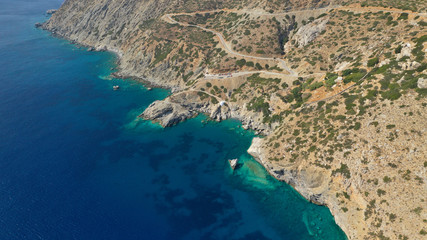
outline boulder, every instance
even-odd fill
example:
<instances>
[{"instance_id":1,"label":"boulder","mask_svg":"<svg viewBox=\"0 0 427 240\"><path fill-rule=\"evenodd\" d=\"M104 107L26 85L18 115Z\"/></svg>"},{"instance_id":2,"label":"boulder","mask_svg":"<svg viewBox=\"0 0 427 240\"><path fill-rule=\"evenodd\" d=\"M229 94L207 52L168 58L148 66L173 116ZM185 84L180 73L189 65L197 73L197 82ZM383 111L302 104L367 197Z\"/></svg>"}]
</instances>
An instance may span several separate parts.
<instances>
[{"instance_id":1,"label":"boulder","mask_svg":"<svg viewBox=\"0 0 427 240\"><path fill-rule=\"evenodd\" d=\"M411 55L411 45L408 43L404 45L403 44L401 52L396 56L397 60L401 59L403 57L410 57Z\"/></svg>"},{"instance_id":2,"label":"boulder","mask_svg":"<svg viewBox=\"0 0 427 240\"><path fill-rule=\"evenodd\" d=\"M50 9L46 11L46 14L49 15L53 14L58 10L54 9Z\"/></svg>"},{"instance_id":3,"label":"boulder","mask_svg":"<svg viewBox=\"0 0 427 240\"><path fill-rule=\"evenodd\" d=\"M419 78L417 84L418 88L427 88L427 79L421 78Z\"/></svg>"},{"instance_id":4,"label":"boulder","mask_svg":"<svg viewBox=\"0 0 427 240\"><path fill-rule=\"evenodd\" d=\"M390 59L386 59L382 61L381 61L378 66L379 67L381 67L390 63L391 62Z\"/></svg>"},{"instance_id":5,"label":"boulder","mask_svg":"<svg viewBox=\"0 0 427 240\"><path fill-rule=\"evenodd\" d=\"M231 169L234 170L235 170L238 164L238 159L230 159L229 161L228 159Z\"/></svg>"}]
</instances>

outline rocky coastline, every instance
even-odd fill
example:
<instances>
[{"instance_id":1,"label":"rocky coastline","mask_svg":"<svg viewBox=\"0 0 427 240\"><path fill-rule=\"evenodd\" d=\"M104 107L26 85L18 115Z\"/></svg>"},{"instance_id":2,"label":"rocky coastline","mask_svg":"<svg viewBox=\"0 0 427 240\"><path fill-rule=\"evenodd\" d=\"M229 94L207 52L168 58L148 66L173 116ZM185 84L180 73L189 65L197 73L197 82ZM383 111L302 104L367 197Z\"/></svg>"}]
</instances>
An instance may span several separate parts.
<instances>
[{"instance_id":1,"label":"rocky coastline","mask_svg":"<svg viewBox=\"0 0 427 240\"><path fill-rule=\"evenodd\" d=\"M117 78L127 78L142 82L147 87L160 88L169 89L173 95L163 100L156 101L149 105L139 117L159 124L163 127L172 127L177 124L191 118L195 117L199 114L204 114L214 121L221 121L229 119L234 119L240 121L243 129L255 131L256 135L263 136L267 136L274 130L273 126L261 123L255 120L258 116L253 117L245 115L244 111L239 111L243 106L223 104L219 103L213 104L208 101L201 101L194 92L186 92L183 88L173 85L165 84L160 80L150 77L142 77L135 73L127 71L122 71L120 62L123 55L119 50L111 48L107 46L91 45L71 39L65 35L59 33L54 29L50 29L39 25L35 27L42 27L43 29L51 32L53 36L68 40L72 44L77 44L88 49L88 51L107 51L116 54L118 71L111 74ZM268 173L276 179L285 182L291 186L305 198L311 202L318 205L329 206L322 193L314 193L306 186L304 180L291 171L286 171L282 168L278 168L270 164L266 159L263 152L262 142L262 138L256 137L247 152L268 171ZM337 221L341 228L345 227Z\"/></svg>"},{"instance_id":2,"label":"rocky coastline","mask_svg":"<svg viewBox=\"0 0 427 240\"><path fill-rule=\"evenodd\" d=\"M49 31L54 35L86 47L91 51L109 51L117 54L117 71L114 76L122 78L134 78L150 86L170 89L171 93L166 99L153 102L139 117L158 123L164 127L170 127L202 113L216 121L233 118L241 121L243 129L251 129L263 137L255 137L248 151L273 177L290 185L309 201L329 208L337 223L350 239L367 239L400 233L419 239L420 221L410 227L407 218L422 218L421 214L415 215L411 209L414 205L406 205L405 194L419 197L423 195L417 190L408 194L404 188L389 182L400 180L402 173L394 167L405 160L400 153L411 150L407 155L411 161L403 166L412 174L410 186L415 188L420 186L415 180L424 179L418 165L422 164L424 146L417 146L418 151L412 150L414 144L423 142L425 129L421 123L425 110L412 93L398 100L396 104L388 100L380 104L385 99L364 99L364 88L357 89L357 94L340 96L347 89L356 90L350 85L342 85L343 77L337 75L327 91L301 92L293 95L301 98L302 102L314 95L315 101L306 109L291 111L295 107L286 98L293 89L287 88L293 85L299 87L314 79L293 77L273 78L277 75L255 75L251 83L248 76L233 76L225 85L221 74L218 79L203 78L203 74L208 72L205 59L220 59L219 55L201 51L215 48L215 54L221 53L218 42L206 42L195 58L188 61L179 56L185 55L188 47L183 39L189 32L178 38L168 35L170 27L179 32L187 29L176 24L166 24L159 18L166 12L172 12L168 0L139 2L131 1L124 8L117 0L110 3L100 0L93 6L70 0L54 13L49 21L35 25ZM298 16L296 21L303 26L295 31L283 48L288 51L309 46L312 41L325 35L332 21L340 21L345 11L337 10L337 16L316 19L308 13L304 15L309 22L302 23ZM318 66L312 62L293 66L300 73L311 74L314 68L322 69L331 66ZM364 60L359 66L364 69L369 65L368 60L377 46L366 45ZM356 99L356 95L360 96L360 106L354 113L348 114L353 105L348 104L348 97ZM391 202L381 198L385 193L384 188L388 193L399 192L402 196ZM287 117L278 122L270 121L265 112ZM343 70L349 63L341 62L336 65L337 73ZM400 124L410 115L414 126ZM387 169L388 176L378 178L379 169ZM276 86L269 86L265 81L280 82L281 90ZM395 212L393 207L395 205L405 205L405 210ZM167 29L160 35L153 36L153 29ZM416 83L420 89L426 86L424 77ZM342 58L342 54L337 56L327 51L328 58ZM396 214L401 217L402 225L394 222ZM380 95L376 89L382 86L375 82L375 98ZM408 136L397 132L414 133L409 140L404 138ZM75 7L82 8L88 7L88 11L77 11ZM373 124L385 129L371 129ZM122 9L111 13L107 9ZM358 119L359 113L368 113ZM162 39L163 35L175 40ZM396 125L399 129L389 133ZM217 65L227 64L218 60ZM321 80L326 79L323 71ZM264 98L270 103L267 107ZM251 105L259 108L254 111ZM355 53L363 51L356 48ZM406 81L402 76L400 83ZM323 123L328 126L322 130ZM381 66L390 64L385 61ZM158 24L155 28L149 24ZM266 66L272 62L263 62ZM390 142L399 137L398 141Z\"/></svg>"},{"instance_id":3,"label":"rocky coastline","mask_svg":"<svg viewBox=\"0 0 427 240\"><path fill-rule=\"evenodd\" d=\"M258 135L263 136L267 136L273 131L275 126L264 124L254 119L260 119L260 116L246 116L245 111L239 112L245 107L236 105L224 106L217 104L212 104L208 101L202 101L196 97L195 93L184 92L184 88L179 85L163 81L163 77L159 77L155 75L146 76L132 70L126 68L127 66L123 64L123 53L116 49L107 45L98 44L94 42L81 41L77 38L70 37L67 34L58 32L56 28L44 23L36 26L52 33L53 36L67 40L72 44L77 44L88 49L90 51L108 51L116 55L118 71L113 73L114 77L135 79L144 83L151 87L162 88L171 90L172 95L163 100L156 101L149 105L139 117L159 124L163 127L171 127L177 124L200 114L204 114L208 116L213 120L220 121L228 119L236 119L242 123L242 128L246 130L253 130ZM310 189L306 188L305 180L294 174L292 169L286 171L282 168L273 167L264 155L264 150L262 146L262 138L255 137L248 151L251 156L266 169L269 174L279 181L283 181L291 186L305 198L312 203L329 207L333 214L336 222L343 230L348 235L351 230L348 230L346 225L336 216L337 213L332 210L325 197L320 193L313 193Z\"/></svg>"}]
</instances>

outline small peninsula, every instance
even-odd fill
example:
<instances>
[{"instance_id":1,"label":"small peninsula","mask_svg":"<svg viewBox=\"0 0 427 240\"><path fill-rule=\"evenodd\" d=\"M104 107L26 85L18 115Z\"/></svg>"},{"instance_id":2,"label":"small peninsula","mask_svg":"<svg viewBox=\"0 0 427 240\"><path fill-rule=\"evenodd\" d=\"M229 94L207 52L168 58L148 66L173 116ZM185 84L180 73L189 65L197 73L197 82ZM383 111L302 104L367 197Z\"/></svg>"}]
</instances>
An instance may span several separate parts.
<instances>
[{"instance_id":1,"label":"small peninsula","mask_svg":"<svg viewBox=\"0 0 427 240\"><path fill-rule=\"evenodd\" d=\"M38 26L64 38L98 51L108 50L116 53L119 57L117 76L138 78L153 85L171 89L171 95L163 100L152 103L140 116L168 128L202 113L217 121L233 118L242 122L243 128L253 130L264 138L255 138L248 152L274 177L291 185L304 197L314 203L327 206L349 239L425 239L427 235L427 62L425 57L427 50L427 2L414 0L241 0L191 0L187 1L173 0L94 0L90 1L68 0L46 22Z\"/></svg>"}]
</instances>

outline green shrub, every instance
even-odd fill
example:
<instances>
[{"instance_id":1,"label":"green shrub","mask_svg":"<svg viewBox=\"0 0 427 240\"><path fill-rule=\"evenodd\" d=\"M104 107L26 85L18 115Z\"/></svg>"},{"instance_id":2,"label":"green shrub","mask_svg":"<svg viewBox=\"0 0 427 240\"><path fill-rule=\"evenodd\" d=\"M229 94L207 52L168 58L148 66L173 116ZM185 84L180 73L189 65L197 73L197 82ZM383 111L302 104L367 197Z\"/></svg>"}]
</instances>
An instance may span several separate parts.
<instances>
[{"instance_id":1,"label":"green shrub","mask_svg":"<svg viewBox=\"0 0 427 240\"><path fill-rule=\"evenodd\" d=\"M268 117L270 115L269 104L268 102L265 102L263 97L255 97L248 103L247 108L250 111L262 112L264 117Z\"/></svg>"},{"instance_id":2,"label":"green shrub","mask_svg":"<svg viewBox=\"0 0 427 240\"><path fill-rule=\"evenodd\" d=\"M211 97L211 102L214 104L218 104L218 100L214 97Z\"/></svg>"},{"instance_id":3,"label":"green shrub","mask_svg":"<svg viewBox=\"0 0 427 240\"><path fill-rule=\"evenodd\" d=\"M360 122L356 122L354 126L354 130L359 130L361 127L361 123Z\"/></svg>"},{"instance_id":4,"label":"green shrub","mask_svg":"<svg viewBox=\"0 0 427 240\"><path fill-rule=\"evenodd\" d=\"M372 122L371 121L370 125L374 125L376 127L380 124L376 121Z\"/></svg>"},{"instance_id":5,"label":"green shrub","mask_svg":"<svg viewBox=\"0 0 427 240\"><path fill-rule=\"evenodd\" d=\"M390 66L391 65L386 64L388 65L384 65L378 68L379 67L375 67L370 74L372 75L381 74L385 73L386 71Z\"/></svg>"},{"instance_id":6,"label":"green shrub","mask_svg":"<svg viewBox=\"0 0 427 240\"><path fill-rule=\"evenodd\" d=\"M424 63L415 70L418 72L422 72L427 69L427 63Z\"/></svg>"},{"instance_id":7,"label":"green shrub","mask_svg":"<svg viewBox=\"0 0 427 240\"><path fill-rule=\"evenodd\" d=\"M368 90L368 92L366 96L364 97L367 99L371 100L371 101L375 99L378 94L378 91L376 90Z\"/></svg>"},{"instance_id":8,"label":"green shrub","mask_svg":"<svg viewBox=\"0 0 427 240\"><path fill-rule=\"evenodd\" d=\"M319 111L320 107L321 109L324 104L325 106L325 101L319 101L317 105L317 108Z\"/></svg>"},{"instance_id":9,"label":"green shrub","mask_svg":"<svg viewBox=\"0 0 427 240\"><path fill-rule=\"evenodd\" d=\"M297 103L298 104L294 107L299 107L303 102L302 95L302 91L301 93L302 88L301 87L297 87L293 89L292 88L291 92L293 95L293 97Z\"/></svg>"},{"instance_id":10,"label":"green shrub","mask_svg":"<svg viewBox=\"0 0 427 240\"><path fill-rule=\"evenodd\" d=\"M260 77L260 74L258 73L256 73L247 78L248 82L252 83L251 84L251 86L255 86L255 84L258 84L265 85L273 83L277 84L280 83L281 80L278 78L266 78Z\"/></svg>"},{"instance_id":11,"label":"green shrub","mask_svg":"<svg viewBox=\"0 0 427 240\"><path fill-rule=\"evenodd\" d=\"M294 80L293 83L294 87L295 86L301 85L301 81L299 80Z\"/></svg>"},{"instance_id":12,"label":"green shrub","mask_svg":"<svg viewBox=\"0 0 427 240\"><path fill-rule=\"evenodd\" d=\"M369 67L373 67L379 63L379 58L377 57L370 59L368 62L367 66Z\"/></svg>"},{"instance_id":13,"label":"green shrub","mask_svg":"<svg viewBox=\"0 0 427 240\"><path fill-rule=\"evenodd\" d=\"M342 163L341 162L341 167L338 169L333 170L332 172L332 176L336 175L338 173L342 174L344 177L349 178L351 177L351 174L349 169L347 165Z\"/></svg>"},{"instance_id":14,"label":"green shrub","mask_svg":"<svg viewBox=\"0 0 427 240\"><path fill-rule=\"evenodd\" d=\"M392 100L396 100L400 98L401 97L401 93L400 93L399 89L391 89L391 90L383 92L381 92L381 96L385 99Z\"/></svg>"},{"instance_id":15,"label":"green shrub","mask_svg":"<svg viewBox=\"0 0 427 240\"><path fill-rule=\"evenodd\" d=\"M401 53L402 47L400 44L395 50L394 52L397 54Z\"/></svg>"},{"instance_id":16,"label":"green shrub","mask_svg":"<svg viewBox=\"0 0 427 240\"><path fill-rule=\"evenodd\" d=\"M191 70L188 74L183 76L183 79L185 83L194 73L193 70L192 72Z\"/></svg>"},{"instance_id":17,"label":"green shrub","mask_svg":"<svg viewBox=\"0 0 427 240\"><path fill-rule=\"evenodd\" d=\"M237 66L242 67L246 64L246 60L244 59L239 59L241 60L237 60L236 63Z\"/></svg>"},{"instance_id":18,"label":"green shrub","mask_svg":"<svg viewBox=\"0 0 427 240\"><path fill-rule=\"evenodd\" d=\"M402 13L397 20L407 20L408 18L408 13Z\"/></svg>"},{"instance_id":19,"label":"green shrub","mask_svg":"<svg viewBox=\"0 0 427 240\"><path fill-rule=\"evenodd\" d=\"M209 95L203 92L197 92L197 93L201 100L203 100L209 97Z\"/></svg>"},{"instance_id":20,"label":"green shrub","mask_svg":"<svg viewBox=\"0 0 427 240\"><path fill-rule=\"evenodd\" d=\"M312 91L319 88L323 86L325 84L322 82L316 82L308 86L308 89Z\"/></svg>"},{"instance_id":21,"label":"green shrub","mask_svg":"<svg viewBox=\"0 0 427 240\"><path fill-rule=\"evenodd\" d=\"M250 67L254 67L254 63L250 61L248 62L246 62L246 66Z\"/></svg>"},{"instance_id":22,"label":"green shrub","mask_svg":"<svg viewBox=\"0 0 427 240\"><path fill-rule=\"evenodd\" d=\"M353 69L346 71L343 72L343 76L345 76L344 80L342 81L345 83L353 82L357 83L358 82L365 76L367 72L365 69L353 68Z\"/></svg>"},{"instance_id":23,"label":"green shrub","mask_svg":"<svg viewBox=\"0 0 427 240\"><path fill-rule=\"evenodd\" d=\"M289 85L285 82L286 83L282 83L282 85L281 85L283 89L285 89L289 87Z\"/></svg>"},{"instance_id":24,"label":"green shrub","mask_svg":"<svg viewBox=\"0 0 427 240\"><path fill-rule=\"evenodd\" d=\"M342 115L339 115L335 116L334 120L337 120L342 121L346 120L346 116Z\"/></svg>"},{"instance_id":25,"label":"green shrub","mask_svg":"<svg viewBox=\"0 0 427 240\"><path fill-rule=\"evenodd\" d=\"M417 88L419 89L416 89L416 92L420 95L418 96L422 98L427 97L427 88L421 89Z\"/></svg>"},{"instance_id":26,"label":"green shrub","mask_svg":"<svg viewBox=\"0 0 427 240\"><path fill-rule=\"evenodd\" d=\"M385 191L381 189L377 189L377 193L380 198L381 196L386 194L386 191Z\"/></svg>"},{"instance_id":27,"label":"green shrub","mask_svg":"<svg viewBox=\"0 0 427 240\"><path fill-rule=\"evenodd\" d=\"M386 176L383 178L384 183L390 183L392 180L390 177Z\"/></svg>"},{"instance_id":28,"label":"green shrub","mask_svg":"<svg viewBox=\"0 0 427 240\"><path fill-rule=\"evenodd\" d=\"M328 15L325 13L324 13L322 14L317 17L318 19L323 17Z\"/></svg>"}]
</instances>

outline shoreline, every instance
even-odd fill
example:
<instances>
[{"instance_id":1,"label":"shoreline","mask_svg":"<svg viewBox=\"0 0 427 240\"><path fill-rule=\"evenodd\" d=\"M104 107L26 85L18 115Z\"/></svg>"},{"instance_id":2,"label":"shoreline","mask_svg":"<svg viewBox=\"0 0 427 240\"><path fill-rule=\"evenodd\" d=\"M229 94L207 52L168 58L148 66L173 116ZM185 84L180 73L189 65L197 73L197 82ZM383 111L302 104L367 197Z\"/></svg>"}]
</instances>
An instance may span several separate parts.
<instances>
[{"instance_id":1,"label":"shoreline","mask_svg":"<svg viewBox=\"0 0 427 240\"><path fill-rule=\"evenodd\" d=\"M267 161L263 161L263 149L261 146L263 139L256 136L252 139L252 143L247 151L249 155L263 167L268 173L271 176L275 179L280 182L284 182L298 193L302 197L306 200L311 203L319 206L323 206L327 208L333 217L335 222L340 228L346 236L346 239L350 239L347 231L350 231L332 210L334 208L325 201L321 202L322 194L313 194L308 187L305 192L302 188L305 186L298 187L298 183L302 184L301 181L300 176L296 175L292 175L292 173L287 171L287 169L276 169Z\"/></svg>"},{"instance_id":2,"label":"shoreline","mask_svg":"<svg viewBox=\"0 0 427 240\"><path fill-rule=\"evenodd\" d=\"M182 90L179 88L160 84L150 80L139 77L129 75L120 73L123 71L119 68L121 59L124 54L116 49L112 49L105 46L101 48L78 42L48 29L43 26L40 27L35 27L37 28L50 33L52 37L62 39L68 41L70 44L89 49L94 52L107 52L111 53L115 56L116 60L114 61L116 72L112 72L110 75L115 78L128 79L132 79L142 83L145 87L149 87L165 89L170 91L169 96L176 91ZM323 206L327 207L334 219L336 224L338 225L345 235L348 240L348 235L342 226L336 220L336 216L332 213L331 209L326 203L322 203L314 200L310 198L303 194L301 190L296 187L295 183L282 179L274 172L272 167L258 157L249 152L253 146L253 141L256 139L262 139L261 137L269 136L266 134L259 133L259 135L257 130L250 127L246 128L245 129L242 125L242 129L246 131L250 130L256 132L252 140L250 147L246 150L249 155L265 169L267 173L275 179L280 182L284 182L294 190L302 197L307 201L311 203L319 206ZM228 118L234 120L243 125L243 120L241 115L241 118L233 117ZM208 118L210 118L207 112L197 111L199 113L191 119L196 117L200 114L204 115ZM215 122L217 120L211 119ZM142 118L139 115L138 118ZM159 124L163 128L167 128L162 126Z\"/></svg>"},{"instance_id":3,"label":"shoreline","mask_svg":"<svg viewBox=\"0 0 427 240\"><path fill-rule=\"evenodd\" d=\"M117 72L112 72L110 75L115 78L128 79L132 79L142 83L145 86L156 88L171 90L175 89L170 86L166 85L162 85L144 78L129 75L121 74L121 71L119 67L122 55L118 50L107 48L109 47L105 46L101 49L99 49L94 46L90 46L90 45L78 42L67 37L51 31L41 26L41 30L49 32L53 37L65 40L69 42L70 44L89 49L94 48L93 52L108 52L113 54L116 58L115 62L116 68ZM249 153L252 157L264 167L270 175L279 181L284 182L291 186L296 190L292 183L288 183L284 180L277 177L276 174L270 172L269 168L261 161L253 155ZM260 136L264 137L268 135L256 134L253 139L257 138L261 139ZM242 124L242 119L232 117L231 119L238 121ZM312 202L317 205L326 206L326 205L319 203ZM250 128L243 130L257 131ZM207 114L204 112L199 112L199 114ZM247 150L248 151L252 147L252 143L251 145ZM307 200L311 202L311 201L305 197L303 197Z\"/></svg>"},{"instance_id":4,"label":"shoreline","mask_svg":"<svg viewBox=\"0 0 427 240\"><path fill-rule=\"evenodd\" d=\"M158 88L167 90L171 91L177 88L166 85L164 85L148 80L148 78L139 77L131 75L123 74L120 68L119 69L121 59L123 55L119 50L115 49L108 48L108 46L104 46L101 48L87 44L82 43L65 36L57 33L48 29L43 26L37 26L37 22L35 28L40 30L45 31L50 33L52 37L64 40L80 49L85 48L87 52L107 52L115 56L114 62L115 66L112 70L117 70L110 73L113 78L124 79L131 79L139 82L143 84L147 88Z\"/></svg>"},{"instance_id":5,"label":"shoreline","mask_svg":"<svg viewBox=\"0 0 427 240\"><path fill-rule=\"evenodd\" d=\"M302 6L313 6L311 10L299 16L284 15L275 19L265 15L261 5L254 5L234 16L226 7L177 3L177 8L154 1L144 2L133 1L125 5L119 1L108 3L91 4L69 0L47 22L38 25L75 44L89 47L88 51L107 51L115 54L98 53L109 58L101 78L118 79L124 87L127 83L140 84L144 96L144 85L164 89L161 98L151 99L134 113L142 112L138 118L157 123L164 128L176 125L197 116L202 116L218 122L230 119L240 122L243 129L250 129L263 139L255 138L243 147L264 172L274 183L283 182L282 188L291 189L308 204L305 209L325 206L334 228L344 230L348 239L395 238L402 236L418 239L420 232L425 233L425 210L419 210L425 201L423 185L426 147L419 143L426 141L423 117L426 113L425 56L422 46L427 40L423 30L425 18L416 8L413 13L365 5L351 5L334 9L322 14L316 10L316 3L298 3L285 11ZM275 61L268 61L263 57L272 57L281 51L269 42L278 36L277 47L284 47L283 58L301 76L297 78L282 72L285 67ZM203 8L225 10L220 14L196 15ZM97 56L80 48L75 51L88 56ZM366 36L360 39L354 29L364 32ZM336 36L341 31L349 37ZM224 34L231 43L223 42ZM261 56L262 60L254 60L253 56ZM173 21L171 14L179 15ZM258 49L266 50L262 56ZM220 136L219 141L228 142ZM280 39L286 35L286 42ZM262 31L251 32L255 28Z\"/></svg>"}]
</instances>

